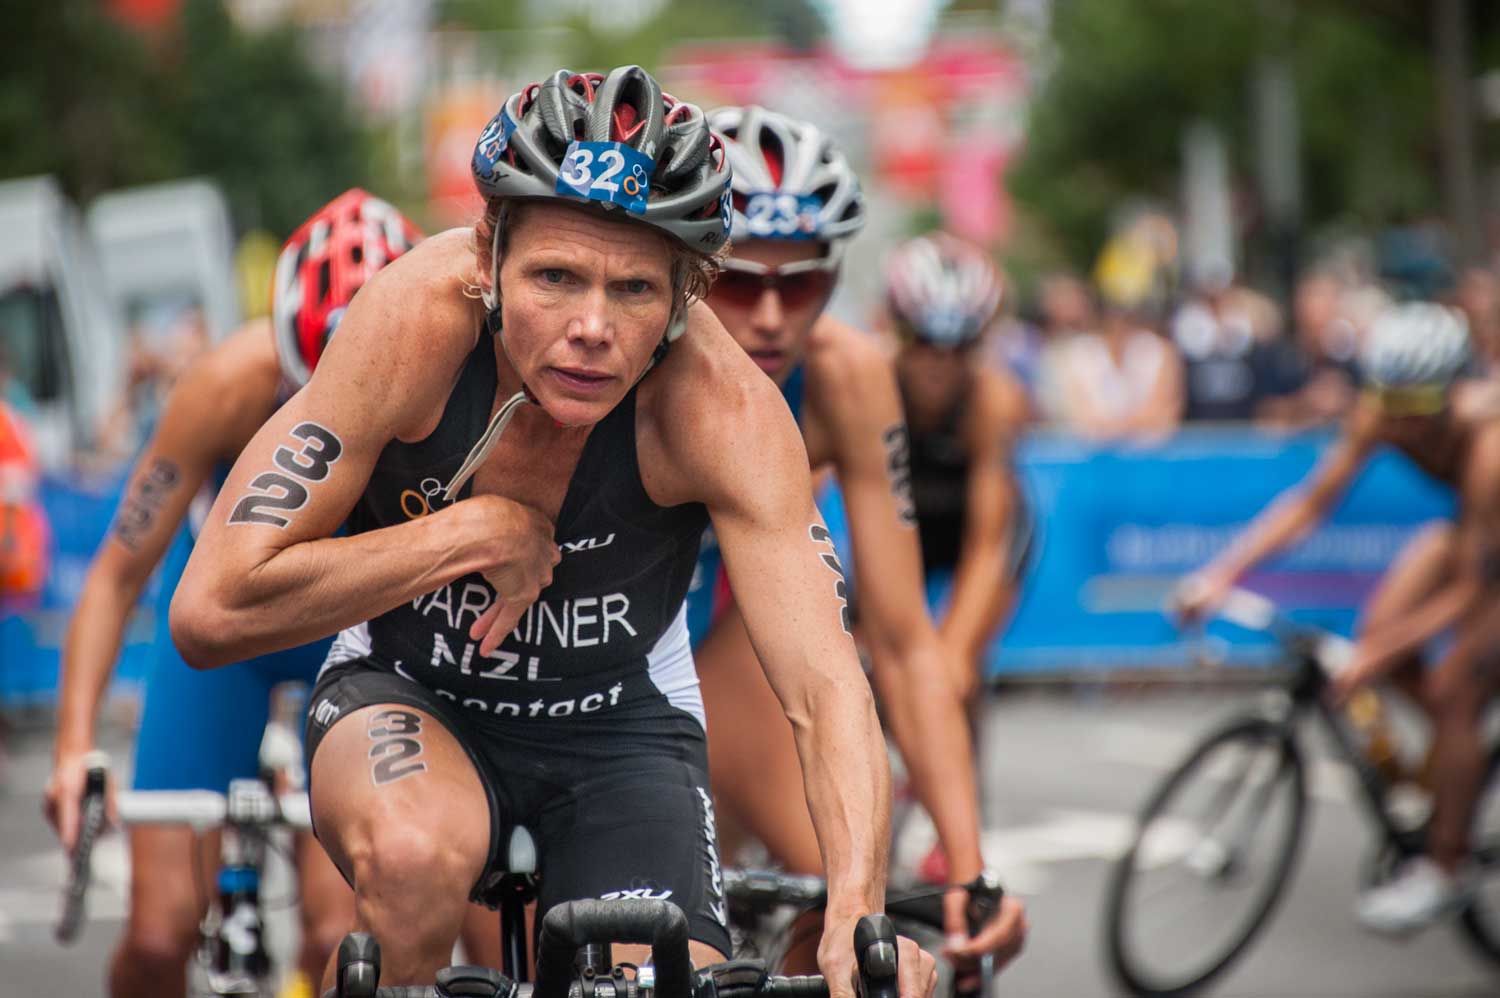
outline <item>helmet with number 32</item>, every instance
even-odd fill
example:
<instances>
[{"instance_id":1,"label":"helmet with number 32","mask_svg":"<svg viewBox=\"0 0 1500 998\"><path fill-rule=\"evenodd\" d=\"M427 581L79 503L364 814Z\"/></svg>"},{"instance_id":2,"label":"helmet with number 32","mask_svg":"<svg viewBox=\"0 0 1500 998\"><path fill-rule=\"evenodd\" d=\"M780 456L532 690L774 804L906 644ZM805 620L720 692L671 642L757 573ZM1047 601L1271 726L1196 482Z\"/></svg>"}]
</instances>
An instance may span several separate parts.
<instances>
[{"instance_id":1,"label":"helmet with number 32","mask_svg":"<svg viewBox=\"0 0 1500 998\"><path fill-rule=\"evenodd\" d=\"M721 138L713 133L701 109L664 93L655 79L639 66L624 66L604 75L560 70L543 82L533 83L511 96L481 134L473 155L472 172L479 191L484 197L559 198L597 203L605 209L622 209L699 251L713 253L728 240L728 191L731 172Z\"/></svg>"}]
</instances>

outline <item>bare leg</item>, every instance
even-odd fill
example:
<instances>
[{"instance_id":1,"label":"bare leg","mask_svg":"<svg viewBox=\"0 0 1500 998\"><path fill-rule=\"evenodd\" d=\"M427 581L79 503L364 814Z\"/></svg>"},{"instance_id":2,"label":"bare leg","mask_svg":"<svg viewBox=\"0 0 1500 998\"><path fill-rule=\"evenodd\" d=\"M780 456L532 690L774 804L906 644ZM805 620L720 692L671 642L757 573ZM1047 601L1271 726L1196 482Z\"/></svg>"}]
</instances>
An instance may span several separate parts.
<instances>
[{"instance_id":1,"label":"bare leg","mask_svg":"<svg viewBox=\"0 0 1500 998\"><path fill-rule=\"evenodd\" d=\"M186 969L199 941L199 926L213 892L218 867L219 835L215 832L196 837L188 827L142 825L128 829L131 875L129 911L123 936L112 957L109 972L109 992L112 998L181 998L185 993Z\"/></svg>"},{"instance_id":2,"label":"bare leg","mask_svg":"<svg viewBox=\"0 0 1500 998\"><path fill-rule=\"evenodd\" d=\"M1430 836L1432 860L1452 875L1468 856L1474 811L1482 789L1486 761L1482 727L1483 710L1500 685L1500 662L1497 658L1496 642L1500 640L1500 621L1496 621L1497 603L1492 599L1463 625L1458 643L1431 678L1430 700L1436 711L1432 763L1434 806Z\"/></svg>"},{"instance_id":3,"label":"bare leg","mask_svg":"<svg viewBox=\"0 0 1500 998\"><path fill-rule=\"evenodd\" d=\"M355 929L372 933L382 947L382 984L431 984L437 971L449 963L452 948L469 906L468 897L488 855L490 819L487 797L468 755L445 726L420 709L401 705L377 705L355 711L337 721L317 749L312 764L312 809L322 842L333 860L355 885ZM333 986L335 965L330 961L323 980L324 990Z\"/></svg>"},{"instance_id":4,"label":"bare leg","mask_svg":"<svg viewBox=\"0 0 1500 998\"><path fill-rule=\"evenodd\" d=\"M466 910L460 934L465 960L469 965L481 966L499 969L502 959L499 935L500 918L498 914L482 906L471 903Z\"/></svg>"},{"instance_id":5,"label":"bare leg","mask_svg":"<svg viewBox=\"0 0 1500 998\"><path fill-rule=\"evenodd\" d=\"M1386 622L1402 615L1423 602L1451 577L1455 567L1455 527L1447 521L1439 521L1423 528L1404 546L1371 595L1362 611L1358 629L1361 634L1378 629ZM1413 655L1392 674L1390 682L1430 714L1433 706L1427 702L1422 655Z\"/></svg>"},{"instance_id":6,"label":"bare leg","mask_svg":"<svg viewBox=\"0 0 1500 998\"><path fill-rule=\"evenodd\" d=\"M330 957L354 922L354 894L337 868L314 836L309 833L299 833L296 843L301 901L301 942L297 966L310 982L320 980Z\"/></svg>"}]
</instances>

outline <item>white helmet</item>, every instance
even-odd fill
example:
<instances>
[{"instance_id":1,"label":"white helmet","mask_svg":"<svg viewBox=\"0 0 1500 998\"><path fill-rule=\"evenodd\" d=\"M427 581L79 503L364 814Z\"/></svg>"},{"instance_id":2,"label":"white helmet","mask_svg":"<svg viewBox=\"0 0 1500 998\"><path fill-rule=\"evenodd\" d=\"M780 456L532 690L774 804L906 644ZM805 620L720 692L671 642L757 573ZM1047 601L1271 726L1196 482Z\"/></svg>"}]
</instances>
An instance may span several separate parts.
<instances>
[{"instance_id":1,"label":"white helmet","mask_svg":"<svg viewBox=\"0 0 1500 998\"><path fill-rule=\"evenodd\" d=\"M836 252L839 241L854 236L864 225L866 213L859 181L843 154L823 132L815 126L753 105L721 108L708 115L711 128L725 138L729 162L733 171L732 189L733 207L732 239L820 240L830 244L830 253Z\"/></svg>"},{"instance_id":2,"label":"white helmet","mask_svg":"<svg viewBox=\"0 0 1500 998\"><path fill-rule=\"evenodd\" d=\"M1367 383L1380 390L1444 389L1457 377L1469 359L1469 334L1466 318L1456 310L1432 303L1413 302L1388 309L1375 320L1368 332L1359 359L1361 371Z\"/></svg>"},{"instance_id":3,"label":"white helmet","mask_svg":"<svg viewBox=\"0 0 1500 998\"><path fill-rule=\"evenodd\" d=\"M981 248L944 233L934 233L903 242L891 254L886 263L887 302L893 317L910 338L943 349L960 349L977 341L994 317L1002 300L1003 286L1000 270Z\"/></svg>"}]
</instances>

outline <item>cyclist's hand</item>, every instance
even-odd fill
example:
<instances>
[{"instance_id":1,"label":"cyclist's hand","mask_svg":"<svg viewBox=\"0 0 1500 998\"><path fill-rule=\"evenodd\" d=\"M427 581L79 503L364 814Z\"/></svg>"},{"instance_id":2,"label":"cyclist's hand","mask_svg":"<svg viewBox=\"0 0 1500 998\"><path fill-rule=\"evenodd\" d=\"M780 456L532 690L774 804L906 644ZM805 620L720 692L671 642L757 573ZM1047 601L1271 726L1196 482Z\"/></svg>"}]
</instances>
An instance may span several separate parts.
<instances>
[{"instance_id":1,"label":"cyclist's hand","mask_svg":"<svg viewBox=\"0 0 1500 998\"><path fill-rule=\"evenodd\" d=\"M480 642L480 654L490 654L515 627L524 613L551 582L553 568L561 560L560 550L555 542L552 521L532 507L493 496L481 496L478 500L488 500L482 510L490 526L494 552L493 563L480 573L496 592L496 601L470 626L469 637Z\"/></svg>"},{"instance_id":2,"label":"cyclist's hand","mask_svg":"<svg viewBox=\"0 0 1500 998\"><path fill-rule=\"evenodd\" d=\"M71 851L78 839L80 819L80 805L86 784L90 753L80 752L61 756L57 761L45 787L43 795L43 813L66 851ZM111 823L115 820L115 801L113 783L106 781L106 813Z\"/></svg>"},{"instance_id":3,"label":"cyclist's hand","mask_svg":"<svg viewBox=\"0 0 1500 998\"><path fill-rule=\"evenodd\" d=\"M944 895L943 904L946 941L942 954L954 964L957 985L960 990L974 990L979 985L977 960L987 955L994 955L994 968L997 972L1021 952L1029 928L1023 904L1008 894L1001 897L998 911L971 937L968 931L966 912L969 896L965 888L958 886L949 889Z\"/></svg>"},{"instance_id":4,"label":"cyclist's hand","mask_svg":"<svg viewBox=\"0 0 1500 998\"><path fill-rule=\"evenodd\" d=\"M1224 600L1232 587L1232 583L1206 571L1201 571L1188 576L1180 582L1168 599L1168 611L1184 624L1196 623L1208 617Z\"/></svg>"},{"instance_id":5,"label":"cyclist's hand","mask_svg":"<svg viewBox=\"0 0 1500 998\"><path fill-rule=\"evenodd\" d=\"M1330 703L1337 707L1344 707L1352 695L1358 690L1379 678L1381 674L1381 661L1370 654L1368 649L1362 641L1357 645L1349 661L1330 678L1327 690L1327 697Z\"/></svg>"},{"instance_id":6,"label":"cyclist's hand","mask_svg":"<svg viewBox=\"0 0 1500 998\"><path fill-rule=\"evenodd\" d=\"M826 922L818 953L819 970L828 982L830 998L856 998L858 973L854 950L854 929L859 916L844 920ZM929 998L934 992L937 980L935 959L909 938L898 936L898 983L900 998Z\"/></svg>"}]
</instances>

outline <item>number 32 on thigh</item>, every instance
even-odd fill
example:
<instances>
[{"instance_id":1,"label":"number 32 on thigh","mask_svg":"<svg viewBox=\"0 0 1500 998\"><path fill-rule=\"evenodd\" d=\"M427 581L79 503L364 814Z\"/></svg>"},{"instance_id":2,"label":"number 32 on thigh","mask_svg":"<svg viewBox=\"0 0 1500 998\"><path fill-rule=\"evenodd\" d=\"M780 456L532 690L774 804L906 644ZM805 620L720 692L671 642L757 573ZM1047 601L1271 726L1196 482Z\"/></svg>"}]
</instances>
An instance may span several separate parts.
<instances>
[{"instance_id":1,"label":"number 32 on thigh","mask_svg":"<svg viewBox=\"0 0 1500 998\"><path fill-rule=\"evenodd\" d=\"M420 716L410 711L391 709L372 714L367 733L372 742L368 757L374 761L371 774L374 785L382 786L426 770L426 763L418 760L422 753Z\"/></svg>"}]
</instances>

